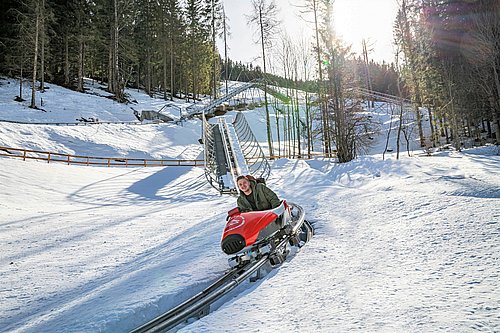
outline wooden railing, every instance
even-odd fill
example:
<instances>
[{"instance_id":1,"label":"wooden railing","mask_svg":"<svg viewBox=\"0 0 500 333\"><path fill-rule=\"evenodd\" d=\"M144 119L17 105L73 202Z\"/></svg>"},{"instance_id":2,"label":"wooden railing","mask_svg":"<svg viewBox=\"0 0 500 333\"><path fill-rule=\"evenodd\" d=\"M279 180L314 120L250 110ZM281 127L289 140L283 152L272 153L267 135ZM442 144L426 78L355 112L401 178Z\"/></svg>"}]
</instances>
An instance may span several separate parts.
<instances>
[{"instance_id":1,"label":"wooden railing","mask_svg":"<svg viewBox=\"0 0 500 333\"><path fill-rule=\"evenodd\" d=\"M89 125L112 124L117 124L138 125L143 125L143 123L139 121L89 121L67 122L27 122L11 120L0 119L0 122L28 125L46 125L69 126L82 126Z\"/></svg>"},{"instance_id":2,"label":"wooden railing","mask_svg":"<svg viewBox=\"0 0 500 333\"><path fill-rule=\"evenodd\" d=\"M309 154L305 152L301 154L291 154L293 155L283 154L279 156L277 155L266 156L267 159L278 159L282 158L295 159L302 159L323 158L331 158L336 157L336 153L334 152L327 156L325 154L317 152L312 152Z\"/></svg>"},{"instance_id":3,"label":"wooden railing","mask_svg":"<svg viewBox=\"0 0 500 333\"><path fill-rule=\"evenodd\" d=\"M166 166L204 166L204 160L186 160L182 159L176 160L165 160L145 159L133 158L111 157L103 157L83 156L32 150L16 148L4 147L0 146L0 156L16 158L21 158L24 160L30 159L47 161L47 163L56 162L68 164L85 165L92 165L112 167L118 166L125 167L143 167Z\"/></svg>"}]
</instances>

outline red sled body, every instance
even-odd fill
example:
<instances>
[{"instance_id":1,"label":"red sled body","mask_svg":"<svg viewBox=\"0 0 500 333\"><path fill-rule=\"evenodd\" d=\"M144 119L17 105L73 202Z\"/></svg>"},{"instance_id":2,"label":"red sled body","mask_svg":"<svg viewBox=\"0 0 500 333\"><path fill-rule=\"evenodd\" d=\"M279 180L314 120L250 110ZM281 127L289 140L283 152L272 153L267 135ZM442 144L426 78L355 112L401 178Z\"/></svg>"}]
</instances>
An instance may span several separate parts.
<instances>
[{"instance_id":1,"label":"red sled body","mask_svg":"<svg viewBox=\"0 0 500 333\"><path fill-rule=\"evenodd\" d=\"M221 244L222 250L227 254L232 255L249 248L263 240L267 239L281 229L285 224L289 222L291 216L289 207L284 199L279 207L274 209L262 211L254 211L242 213L237 209L229 212L229 219L226 224L222 237Z\"/></svg>"}]
</instances>

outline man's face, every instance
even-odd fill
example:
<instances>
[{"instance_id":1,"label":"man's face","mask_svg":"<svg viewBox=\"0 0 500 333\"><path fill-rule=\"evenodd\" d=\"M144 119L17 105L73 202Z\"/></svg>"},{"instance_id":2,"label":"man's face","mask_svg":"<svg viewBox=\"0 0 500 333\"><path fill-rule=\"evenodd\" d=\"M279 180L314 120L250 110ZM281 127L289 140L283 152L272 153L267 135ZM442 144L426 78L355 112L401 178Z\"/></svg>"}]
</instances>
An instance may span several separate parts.
<instances>
[{"instance_id":1,"label":"man's face","mask_svg":"<svg viewBox=\"0 0 500 333\"><path fill-rule=\"evenodd\" d=\"M237 184L239 189L243 192L245 193L249 191L251 189L250 187L250 183L247 179L243 178L239 180L238 180Z\"/></svg>"}]
</instances>

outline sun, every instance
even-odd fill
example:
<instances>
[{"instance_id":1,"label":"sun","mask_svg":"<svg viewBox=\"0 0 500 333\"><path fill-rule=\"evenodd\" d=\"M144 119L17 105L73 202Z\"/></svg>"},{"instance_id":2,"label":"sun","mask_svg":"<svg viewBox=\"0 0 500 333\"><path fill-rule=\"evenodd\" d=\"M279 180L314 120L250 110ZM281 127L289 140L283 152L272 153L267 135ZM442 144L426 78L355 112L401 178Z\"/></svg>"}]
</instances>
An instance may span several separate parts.
<instances>
[{"instance_id":1,"label":"sun","mask_svg":"<svg viewBox=\"0 0 500 333\"><path fill-rule=\"evenodd\" d=\"M363 39L367 40L368 44L372 46L371 58L377 61L384 60L389 63L393 58L392 37L392 28L394 20L396 16L398 4L396 0L336 0L333 5L334 15L334 28L337 35L346 43L351 45L354 52L360 54Z\"/></svg>"}]
</instances>

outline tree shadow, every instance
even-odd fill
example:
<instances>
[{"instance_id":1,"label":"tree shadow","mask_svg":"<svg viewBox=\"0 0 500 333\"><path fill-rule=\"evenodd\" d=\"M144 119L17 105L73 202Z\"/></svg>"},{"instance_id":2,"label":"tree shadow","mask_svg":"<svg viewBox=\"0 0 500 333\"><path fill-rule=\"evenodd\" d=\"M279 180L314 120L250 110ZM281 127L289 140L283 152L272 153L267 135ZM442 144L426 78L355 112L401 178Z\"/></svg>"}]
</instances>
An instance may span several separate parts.
<instances>
[{"instance_id":1,"label":"tree shadow","mask_svg":"<svg viewBox=\"0 0 500 333\"><path fill-rule=\"evenodd\" d=\"M183 202L192 202L207 199L211 197L215 194L206 182L202 169L196 167L174 166L167 166L169 167L155 168L157 172L151 173L151 169L142 168L123 174L95 182L85 186L69 195L69 199L76 202L90 204L96 206L102 206L117 205L121 206L136 205L155 205L166 202L173 203L179 200L181 195ZM139 173L135 177L139 178L136 182L131 185L123 184L129 180L132 173ZM140 173L147 173L146 177L141 177Z\"/></svg>"},{"instance_id":2,"label":"tree shadow","mask_svg":"<svg viewBox=\"0 0 500 333\"><path fill-rule=\"evenodd\" d=\"M151 247L120 264L105 274L67 291L54 293L50 299L34 299L16 315L2 320L6 330L17 328L25 332L43 332L62 331L67 332L96 331L112 332L129 331L160 314L177 304L183 299L192 296L208 285L209 281L217 278L228 268L226 258L219 247L220 234L223 225L214 223L214 219L224 219L222 214L192 225L181 233ZM130 303L140 303L139 307L130 307ZM134 312L123 314L125 310Z\"/></svg>"}]
</instances>

